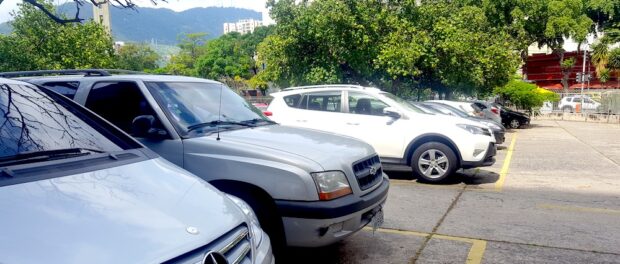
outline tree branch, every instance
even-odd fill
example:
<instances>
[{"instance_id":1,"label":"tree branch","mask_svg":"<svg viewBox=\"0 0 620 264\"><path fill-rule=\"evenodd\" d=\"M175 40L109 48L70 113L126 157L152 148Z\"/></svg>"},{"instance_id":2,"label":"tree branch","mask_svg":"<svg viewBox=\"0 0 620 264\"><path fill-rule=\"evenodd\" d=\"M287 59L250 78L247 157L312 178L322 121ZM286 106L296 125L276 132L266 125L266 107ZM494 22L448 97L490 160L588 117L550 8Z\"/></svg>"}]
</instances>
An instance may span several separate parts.
<instances>
[{"instance_id":1,"label":"tree branch","mask_svg":"<svg viewBox=\"0 0 620 264\"><path fill-rule=\"evenodd\" d=\"M50 18L56 22L61 24L74 23L78 23L82 21L83 20L79 18L79 8L78 6L75 18L71 19L64 19L50 12L44 5L39 3L35 0L22 0L25 2L30 4L34 6L43 12Z\"/></svg>"}]
</instances>

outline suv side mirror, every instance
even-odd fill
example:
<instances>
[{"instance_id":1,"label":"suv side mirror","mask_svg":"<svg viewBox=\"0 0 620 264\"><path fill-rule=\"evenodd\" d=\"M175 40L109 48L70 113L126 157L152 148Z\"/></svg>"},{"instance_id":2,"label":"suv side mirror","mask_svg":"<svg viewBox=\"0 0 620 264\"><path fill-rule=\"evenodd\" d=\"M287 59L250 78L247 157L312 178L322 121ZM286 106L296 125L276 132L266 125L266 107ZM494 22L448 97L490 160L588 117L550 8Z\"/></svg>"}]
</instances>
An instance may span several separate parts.
<instances>
[{"instance_id":1,"label":"suv side mirror","mask_svg":"<svg viewBox=\"0 0 620 264\"><path fill-rule=\"evenodd\" d=\"M151 115L142 115L135 118L132 122L132 136L141 138L145 138L157 140L161 140L166 139L168 136L167 130L156 128L155 127L156 118Z\"/></svg>"},{"instance_id":2,"label":"suv side mirror","mask_svg":"<svg viewBox=\"0 0 620 264\"><path fill-rule=\"evenodd\" d=\"M399 111L392 107L387 107L383 109L383 114L387 116L391 117L395 119L398 119L402 117L401 113Z\"/></svg>"}]
</instances>

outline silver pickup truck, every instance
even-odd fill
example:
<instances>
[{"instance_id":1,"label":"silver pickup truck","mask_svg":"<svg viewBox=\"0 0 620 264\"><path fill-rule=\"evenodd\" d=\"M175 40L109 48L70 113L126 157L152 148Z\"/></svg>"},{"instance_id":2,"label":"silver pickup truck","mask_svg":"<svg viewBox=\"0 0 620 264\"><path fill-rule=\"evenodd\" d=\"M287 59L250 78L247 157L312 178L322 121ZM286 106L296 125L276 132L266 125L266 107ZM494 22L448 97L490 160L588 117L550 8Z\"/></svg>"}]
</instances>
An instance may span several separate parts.
<instances>
[{"instance_id":1,"label":"silver pickup truck","mask_svg":"<svg viewBox=\"0 0 620 264\"><path fill-rule=\"evenodd\" d=\"M112 75L108 71L94 70L90 71L59 71L57 76L34 76L38 73L4 73L8 77L17 77L52 89L87 107L133 136L163 157L201 177L222 191L241 198L253 207L263 229L269 234L275 251L282 246L318 247L334 243L345 238L372 222L382 223L382 207L387 198L389 183L375 150L368 144L350 137L312 130L282 126L271 121L258 110L222 83L198 78L174 76L134 74Z\"/></svg>"}]
</instances>

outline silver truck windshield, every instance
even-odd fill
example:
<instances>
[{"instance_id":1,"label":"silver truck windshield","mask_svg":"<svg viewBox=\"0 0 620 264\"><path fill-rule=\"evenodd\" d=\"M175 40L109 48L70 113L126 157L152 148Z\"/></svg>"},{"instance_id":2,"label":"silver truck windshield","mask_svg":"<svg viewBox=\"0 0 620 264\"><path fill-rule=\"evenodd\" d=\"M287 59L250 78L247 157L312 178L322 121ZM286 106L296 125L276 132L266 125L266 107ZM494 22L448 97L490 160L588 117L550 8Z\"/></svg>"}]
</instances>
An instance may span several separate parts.
<instances>
[{"instance_id":1,"label":"silver truck windshield","mask_svg":"<svg viewBox=\"0 0 620 264\"><path fill-rule=\"evenodd\" d=\"M246 101L240 96L224 85L216 83L190 82L147 82L146 84L159 102L160 105L167 114L182 135L186 136L196 134L212 132L216 130L235 129L274 123L262 115L261 111Z\"/></svg>"}]
</instances>

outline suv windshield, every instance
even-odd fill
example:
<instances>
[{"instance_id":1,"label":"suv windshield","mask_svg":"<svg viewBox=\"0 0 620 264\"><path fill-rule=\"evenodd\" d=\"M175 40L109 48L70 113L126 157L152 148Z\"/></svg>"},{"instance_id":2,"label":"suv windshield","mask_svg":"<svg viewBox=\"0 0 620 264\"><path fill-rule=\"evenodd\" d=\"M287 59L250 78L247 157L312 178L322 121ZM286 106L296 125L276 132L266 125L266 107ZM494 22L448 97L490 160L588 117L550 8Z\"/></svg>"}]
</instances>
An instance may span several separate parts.
<instances>
[{"instance_id":1,"label":"suv windshield","mask_svg":"<svg viewBox=\"0 0 620 264\"><path fill-rule=\"evenodd\" d=\"M0 159L5 161L18 158L35 156L39 152L55 153L60 152L67 157L72 157L71 153L79 154L83 152L106 152L123 150L117 145L108 139L61 104L55 101L43 90L28 85L0 84Z\"/></svg>"},{"instance_id":2,"label":"suv windshield","mask_svg":"<svg viewBox=\"0 0 620 264\"><path fill-rule=\"evenodd\" d=\"M147 82L146 85L179 131L183 136L187 136L191 133L206 133L215 131L218 129L235 129L262 125L273 124L274 123L264 116L261 111L246 101L227 87L218 83L188 82Z\"/></svg>"}]
</instances>

